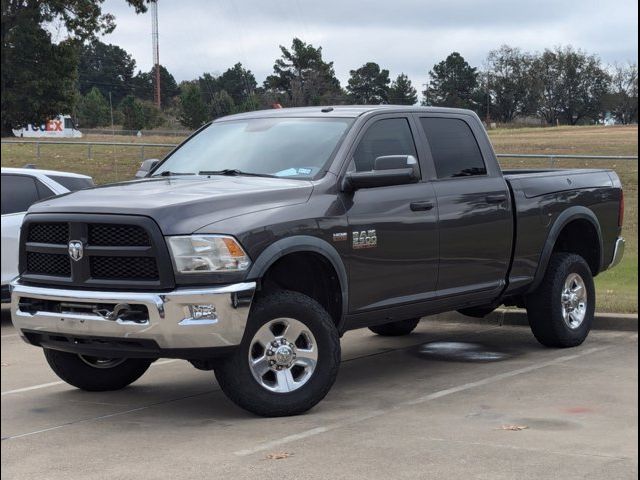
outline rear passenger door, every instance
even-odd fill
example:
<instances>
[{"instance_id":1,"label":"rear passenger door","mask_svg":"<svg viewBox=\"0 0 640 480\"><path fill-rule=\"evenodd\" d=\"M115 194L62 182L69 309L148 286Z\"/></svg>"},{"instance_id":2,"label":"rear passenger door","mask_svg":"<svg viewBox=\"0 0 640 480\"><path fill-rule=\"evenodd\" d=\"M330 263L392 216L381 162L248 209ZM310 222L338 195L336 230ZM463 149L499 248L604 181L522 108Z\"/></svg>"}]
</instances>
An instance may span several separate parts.
<instances>
[{"instance_id":1,"label":"rear passenger door","mask_svg":"<svg viewBox=\"0 0 640 480\"><path fill-rule=\"evenodd\" d=\"M434 167L432 178L438 206L439 250L439 270L437 289L439 298L473 295L488 299L504 285L511 254L513 229L510 197L507 185L493 157L493 153L480 123L468 115L443 114L417 115Z\"/></svg>"}]
</instances>

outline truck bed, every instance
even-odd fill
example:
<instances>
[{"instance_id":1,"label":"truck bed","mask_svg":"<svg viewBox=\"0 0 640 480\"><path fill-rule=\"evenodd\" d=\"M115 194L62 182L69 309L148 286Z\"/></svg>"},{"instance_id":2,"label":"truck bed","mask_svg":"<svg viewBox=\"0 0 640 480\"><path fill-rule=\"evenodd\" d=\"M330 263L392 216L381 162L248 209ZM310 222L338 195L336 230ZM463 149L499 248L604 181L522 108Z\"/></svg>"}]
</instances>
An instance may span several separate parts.
<instances>
[{"instance_id":1,"label":"truck bed","mask_svg":"<svg viewBox=\"0 0 640 480\"><path fill-rule=\"evenodd\" d=\"M613 187L613 181L610 175L613 171L606 169L505 169L502 174L514 190L521 190L528 199L552 193L589 188Z\"/></svg>"}]
</instances>

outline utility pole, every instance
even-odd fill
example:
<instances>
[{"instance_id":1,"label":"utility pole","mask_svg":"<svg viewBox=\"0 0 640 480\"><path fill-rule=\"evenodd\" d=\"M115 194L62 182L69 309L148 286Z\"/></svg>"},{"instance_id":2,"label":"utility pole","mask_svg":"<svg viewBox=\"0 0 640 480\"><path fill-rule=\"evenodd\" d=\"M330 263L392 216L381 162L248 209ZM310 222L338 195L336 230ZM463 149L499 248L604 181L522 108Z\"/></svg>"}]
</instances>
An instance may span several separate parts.
<instances>
[{"instance_id":1,"label":"utility pole","mask_svg":"<svg viewBox=\"0 0 640 480\"><path fill-rule=\"evenodd\" d=\"M160 73L159 50L158 16L157 5L157 0L152 0L150 4L152 23L152 38L153 58L155 79L154 80L154 97L157 108L161 109L161 94Z\"/></svg>"},{"instance_id":2,"label":"utility pole","mask_svg":"<svg viewBox=\"0 0 640 480\"><path fill-rule=\"evenodd\" d=\"M110 112L111 124L112 132L112 136L115 136L114 122L113 109L112 102L112 98L111 91L109 91L109 98Z\"/></svg>"},{"instance_id":3,"label":"utility pole","mask_svg":"<svg viewBox=\"0 0 640 480\"><path fill-rule=\"evenodd\" d=\"M488 128L489 128L491 120L490 115L490 104L491 98L489 85L490 81L489 76L489 72L487 72L486 75L486 98L487 96L486 102L487 100L486 107L486 123Z\"/></svg>"}]
</instances>

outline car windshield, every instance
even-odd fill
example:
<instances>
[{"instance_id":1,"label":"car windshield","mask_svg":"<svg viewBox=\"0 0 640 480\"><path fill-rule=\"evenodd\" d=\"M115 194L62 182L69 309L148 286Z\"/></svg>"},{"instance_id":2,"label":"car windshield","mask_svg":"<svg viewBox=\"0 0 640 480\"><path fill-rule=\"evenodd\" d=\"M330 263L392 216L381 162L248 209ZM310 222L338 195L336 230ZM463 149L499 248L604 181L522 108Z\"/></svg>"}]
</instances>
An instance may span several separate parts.
<instances>
[{"instance_id":1,"label":"car windshield","mask_svg":"<svg viewBox=\"0 0 640 480\"><path fill-rule=\"evenodd\" d=\"M152 176L163 175L193 174L208 175L218 174L225 175L258 175L306 179L315 178L325 171L334 151L353 120L346 118L255 118L212 123L185 143L172 154L153 172Z\"/></svg>"}]
</instances>

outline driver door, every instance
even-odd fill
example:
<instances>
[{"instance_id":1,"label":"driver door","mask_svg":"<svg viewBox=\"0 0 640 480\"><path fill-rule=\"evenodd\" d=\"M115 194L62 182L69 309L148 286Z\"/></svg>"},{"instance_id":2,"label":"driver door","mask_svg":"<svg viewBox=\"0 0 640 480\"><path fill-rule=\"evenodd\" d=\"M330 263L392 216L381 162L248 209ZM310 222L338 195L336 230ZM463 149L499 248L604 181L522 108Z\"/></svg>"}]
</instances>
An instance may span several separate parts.
<instances>
[{"instance_id":1,"label":"driver door","mask_svg":"<svg viewBox=\"0 0 640 480\"><path fill-rule=\"evenodd\" d=\"M435 296L438 268L437 207L434 189L430 183L423 180L417 183L360 189L345 195L344 199L349 227L349 252L347 260L350 280L349 312L354 313L426 300ZM418 158L411 121L408 117L395 115L391 117L377 117L368 123L357 141L349 167L351 171L372 171L376 157L392 155L411 155Z\"/></svg>"}]
</instances>

